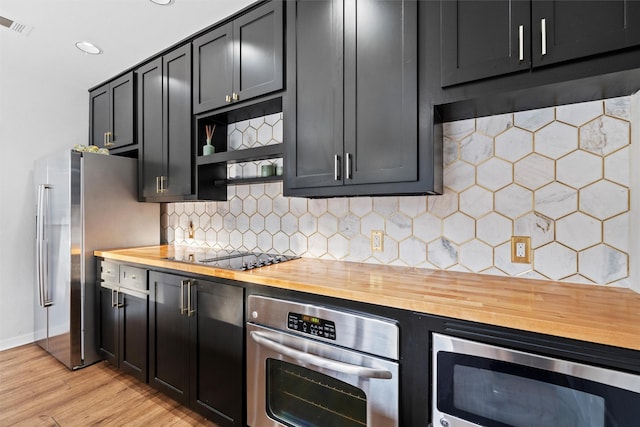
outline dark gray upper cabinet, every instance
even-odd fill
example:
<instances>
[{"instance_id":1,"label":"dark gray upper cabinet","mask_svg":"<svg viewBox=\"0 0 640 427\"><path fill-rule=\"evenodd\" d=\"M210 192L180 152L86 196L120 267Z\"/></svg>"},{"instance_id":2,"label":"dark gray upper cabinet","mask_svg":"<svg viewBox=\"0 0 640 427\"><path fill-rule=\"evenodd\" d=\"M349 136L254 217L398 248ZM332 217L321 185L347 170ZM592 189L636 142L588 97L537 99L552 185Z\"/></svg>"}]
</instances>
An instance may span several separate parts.
<instances>
[{"instance_id":1,"label":"dark gray upper cabinet","mask_svg":"<svg viewBox=\"0 0 640 427\"><path fill-rule=\"evenodd\" d=\"M640 2L633 0L604 0L576 1L565 0L561 1L532 1L532 49L533 67L605 53L640 44Z\"/></svg>"},{"instance_id":2,"label":"dark gray upper cabinet","mask_svg":"<svg viewBox=\"0 0 640 427\"><path fill-rule=\"evenodd\" d=\"M441 0L442 80L443 86L495 76L521 70L527 70L531 67L530 2L518 0L467 1Z\"/></svg>"},{"instance_id":3,"label":"dark gray upper cabinet","mask_svg":"<svg viewBox=\"0 0 640 427\"><path fill-rule=\"evenodd\" d=\"M135 122L134 113L134 81L133 72L130 72L90 92L90 144L111 149L115 149L129 145L134 144L134 126Z\"/></svg>"},{"instance_id":4,"label":"dark gray upper cabinet","mask_svg":"<svg viewBox=\"0 0 640 427\"><path fill-rule=\"evenodd\" d=\"M442 87L510 73L614 51L640 44L640 3L626 0L588 1L582 2L566 0L552 1L495 0L491 1L451 0L441 0Z\"/></svg>"},{"instance_id":5,"label":"dark gray upper cabinet","mask_svg":"<svg viewBox=\"0 0 640 427\"><path fill-rule=\"evenodd\" d=\"M141 67L136 70L138 93L138 138L141 154L139 158L140 194L142 199L148 201L175 201L191 197L193 193L191 134L192 125L191 102L191 45L185 45Z\"/></svg>"},{"instance_id":6,"label":"dark gray upper cabinet","mask_svg":"<svg viewBox=\"0 0 640 427\"><path fill-rule=\"evenodd\" d=\"M284 106L285 122L285 195L316 197L385 194L439 193L437 164L430 111L426 108L427 120L420 126L420 107L418 97L418 1L385 1L363 0L356 2L345 2L341 0L289 2L287 11L288 83Z\"/></svg>"},{"instance_id":7,"label":"dark gray upper cabinet","mask_svg":"<svg viewBox=\"0 0 640 427\"><path fill-rule=\"evenodd\" d=\"M220 27L216 28L193 41L194 56L193 60L194 82L193 113L200 113L283 89L283 39L284 35L283 18L283 2L274 0L251 11Z\"/></svg>"}]
</instances>

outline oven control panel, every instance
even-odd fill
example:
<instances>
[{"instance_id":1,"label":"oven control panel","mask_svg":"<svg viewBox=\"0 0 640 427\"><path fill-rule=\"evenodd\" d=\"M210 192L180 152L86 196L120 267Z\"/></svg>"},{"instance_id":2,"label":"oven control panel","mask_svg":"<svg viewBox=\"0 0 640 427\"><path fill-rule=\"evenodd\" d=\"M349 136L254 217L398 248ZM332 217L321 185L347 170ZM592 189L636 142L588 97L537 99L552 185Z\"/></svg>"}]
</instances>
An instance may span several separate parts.
<instances>
[{"instance_id":1,"label":"oven control panel","mask_svg":"<svg viewBox=\"0 0 640 427\"><path fill-rule=\"evenodd\" d=\"M289 312L288 315L288 328L303 333L314 336L318 336L327 339L336 340L336 335L335 322L312 316Z\"/></svg>"}]
</instances>

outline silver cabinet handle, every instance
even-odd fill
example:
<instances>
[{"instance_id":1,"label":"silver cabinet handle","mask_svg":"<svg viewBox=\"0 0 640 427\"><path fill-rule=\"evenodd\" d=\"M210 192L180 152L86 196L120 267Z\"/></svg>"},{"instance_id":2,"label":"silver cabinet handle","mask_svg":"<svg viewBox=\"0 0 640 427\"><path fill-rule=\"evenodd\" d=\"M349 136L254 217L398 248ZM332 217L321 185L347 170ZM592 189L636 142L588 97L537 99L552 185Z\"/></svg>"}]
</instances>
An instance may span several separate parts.
<instances>
[{"instance_id":1,"label":"silver cabinet handle","mask_svg":"<svg viewBox=\"0 0 640 427\"><path fill-rule=\"evenodd\" d=\"M346 179L352 179L352 168L351 155L350 153L346 153L345 157L346 163L346 169L345 173Z\"/></svg>"},{"instance_id":2,"label":"silver cabinet handle","mask_svg":"<svg viewBox=\"0 0 640 427\"><path fill-rule=\"evenodd\" d=\"M113 134L111 131L105 134L106 138L105 147L106 148L113 146L115 144L112 142L112 138Z\"/></svg>"},{"instance_id":3,"label":"silver cabinet handle","mask_svg":"<svg viewBox=\"0 0 640 427\"><path fill-rule=\"evenodd\" d=\"M542 19L541 20L541 53L542 55L546 55L547 53L546 26L546 19L544 18Z\"/></svg>"},{"instance_id":4,"label":"silver cabinet handle","mask_svg":"<svg viewBox=\"0 0 640 427\"><path fill-rule=\"evenodd\" d=\"M341 179L340 170L340 156L336 154L335 156L334 154L334 180L338 181Z\"/></svg>"},{"instance_id":5,"label":"silver cabinet handle","mask_svg":"<svg viewBox=\"0 0 640 427\"><path fill-rule=\"evenodd\" d=\"M193 309L192 300L192 289L193 283L190 279L188 282L188 286L187 291L188 292L187 297L187 314L189 318L195 314L195 310Z\"/></svg>"},{"instance_id":6,"label":"silver cabinet handle","mask_svg":"<svg viewBox=\"0 0 640 427\"><path fill-rule=\"evenodd\" d=\"M120 303L120 295L121 293L116 289L112 289L112 299L111 304L113 308L120 308L124 307L124 303Z\"/></svg>"},{"instance_id":7,"label":"silver cabinet handle","mask_svg":"<svg viewBox=\"0 0 640 427\"><path fill-rule=\"evenodd\" d=\"M239 94L235 92L233 92L231 97L234 102L239 100Z\"/></svg>"},{"instance_id":8,"label":"silver cabinet handle","mask_svg":"<svg viewBox=\"0 0 640 427\"><path fill-rule=\"evenodd\" d=\"M524 35L524 26L520 25L518 29L518 34L519 54L519 61L523 61L524 59L524 39L523 41Z\"/></svg>"},{"instance_id":9,"label":"silver cabinet handle","mask_svg":"<svg viewBox=\"0 0 640 427\"><path fill-rule=\"evenodd\" d=\"M125 306L124 302L121 303L120 301L120 297L121 293L123 295L120 291L116 290L116 308L121 308ZM124 300L124 297L123 298Z\"/></svg>"},{"instance_id":10,"label":"silver cabinet handle","mask_svg":"<svg viewBox=\"0 0 640 427\"><path fill-rule=\"evenodd\" d=\"M371 368L359 366L324 358L316 355L297 350L273 341L263 334L256 331L251 331L250 336L255 342L274 351L303 363L307 363L315 366L350 375L366 378L391 379L393 374L385 369Z\"/></svg>"},{"instance_id":11,"label":"silver cabinet handle","mask_svg":"<svg viewBox=\"0 0 640 427\"><path fill-rule=\"evenodd\" d=\"M160 178L158 175L156 178L156 193L160 193L160 186L159 182Z\"/></svg>"},{"instance_id":12,"label":"silver cabinet handle","mask_svg":"<svg viewBox=\"0 0 640 427\"><path fill-rule=\"evenodd\" d=\"M165 186L167 178L164 176L160 176L160 191L161 193L165 193L166 191L166 186Z\"/></svg>"},{"instance_id":13,"label":"silver cabinet handle","mask_svg":"<svg viewBox=\"0 0 640 427\"><path fill-rule=\"evenodd\" d=\"M187 311L184 304L184 293L185 287L188 283L190 281L186 280L181 280L180 285L180 313L184 315Z\"/></svg>"}]
</instances>

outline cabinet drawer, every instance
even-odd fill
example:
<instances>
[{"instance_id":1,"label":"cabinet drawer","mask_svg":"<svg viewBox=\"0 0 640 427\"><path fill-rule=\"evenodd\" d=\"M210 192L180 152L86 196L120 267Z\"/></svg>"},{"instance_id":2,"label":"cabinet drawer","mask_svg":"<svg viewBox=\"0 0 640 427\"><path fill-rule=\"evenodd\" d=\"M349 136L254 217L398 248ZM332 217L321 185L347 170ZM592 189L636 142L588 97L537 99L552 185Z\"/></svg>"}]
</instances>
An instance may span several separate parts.
<instances>
[{"instance_id":1,"label":"cabinet drawer","mask_svg":"<svg viewBox=\"0 0 640 427\"><path fill-rule=\"evenodd\" d=\"M119 269L120 265L119 264L106 261L101 261L101 270L100 277L102 281L109 283L117 284L119 280Z\"/></svg>"},{"instance_id":2,"label":"cabinet drawer","mask_svg":"<svg viewBox=\"0 0 640 427\"><path fill-rule=\"evenodd\" d=\"M146 291L148 288L147 283L147 279L146 275L147 271L144 269L129 266L125 265L120 265L120 286L140 290Z\"/></svg>"}]
</instances>

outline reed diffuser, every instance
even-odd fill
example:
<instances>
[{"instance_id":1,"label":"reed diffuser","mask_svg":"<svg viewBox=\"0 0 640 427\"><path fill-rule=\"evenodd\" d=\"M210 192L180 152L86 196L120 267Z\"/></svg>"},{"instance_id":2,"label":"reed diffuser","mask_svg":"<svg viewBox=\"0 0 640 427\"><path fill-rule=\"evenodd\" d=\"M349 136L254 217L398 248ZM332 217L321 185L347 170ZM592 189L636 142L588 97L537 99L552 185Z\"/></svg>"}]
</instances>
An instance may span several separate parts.
<instances>
[{"instance_id":1,"label":"reed diffuser","mask_svg":"<svg viewBox=\"0 0 640 427\"><path fill-rule=\"evenodd\" d=\"M206 145L203 146L203 155L210 155L214 153L215 152L215 148L211 143L212 138L215 131L216 126L215 124L213 125L207 125L205 126L206 138Z\"/></svg>"}]
</instances>

